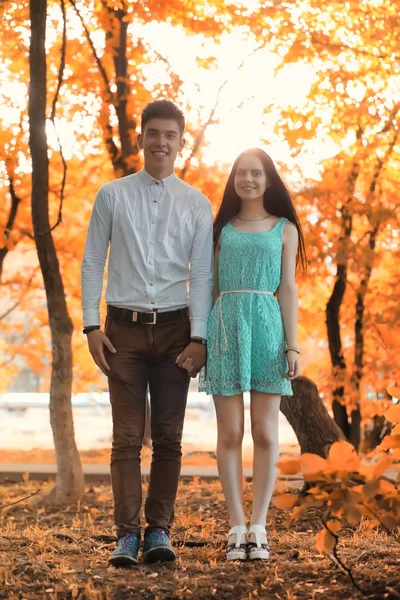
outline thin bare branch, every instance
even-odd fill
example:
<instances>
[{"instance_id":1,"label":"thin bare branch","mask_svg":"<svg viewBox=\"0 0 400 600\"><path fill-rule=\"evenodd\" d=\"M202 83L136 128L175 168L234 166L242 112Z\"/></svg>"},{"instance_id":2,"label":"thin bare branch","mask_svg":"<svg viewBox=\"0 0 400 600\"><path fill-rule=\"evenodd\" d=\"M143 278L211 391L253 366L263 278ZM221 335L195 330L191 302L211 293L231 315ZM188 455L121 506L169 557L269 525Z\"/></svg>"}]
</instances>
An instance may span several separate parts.
<instances>
[{"instance_id":1,"label":"thin bare branch","mask_svg":"<svg viewBox=\"0 0 400 600\"><path fill-rule=\"evenodd\" d=\"M0 369L2 370L6 367L8 366L15 360L16 356L15 354L8 359L0 363Z\"/></svg>"},{"instance_id":2,"label":"thin bare branch","mask_svg":"<svg viewBox=\"0 0 400 600\"><path fill-rule=\"evenodd\" d=\"M58 99L61 87L63 83L63 78L65 66L66 46L66 19L65 0L61 0L61 6L63 18L63 24L62 41L60 63L57 86L53 100L50 119L53 125L59 147L60 155L63 167L63 174L60 192L60 200L58 216L56 223L49 231L53 231L62 221L62 211L64 196L67 172L67 165L64 156L62 147L55 123L56 109Z\"/></svg>"},{"instance_id":3,"label":"thin bare branch","mask_svg":"<svg viewBox=\"0 0 400 600\"><path fill-rule=\"evenodd\" d=\"M21 198L16 195L13 176L7 164L7 168L9 180L9 190L11 198L11 204L8 218L5 229L5 237L8 238L10 234L14 224ZM6 245L0 249L0 282L2 276L4 260L9 250L8 246Z\"/></svg>"},{"instance_id":4,"label":"thin bare branch","mask_svg":"<svg viewBox=\"0 0 400 600\"><path fill-rule=\"evenodd\" d=\"M60 65L59 69L57 86L53 100L51 113L50 120L54 123L56 110L56 106L63 81L63 75L65 67L66 43L66 19L65 0L61 0L61 5L63 20L62 43L61 50Z\"/></svg>"},{"instance_id":5,"label":"thin bare branch","mask_svg":"<svg viewBox=\"0 0 400 600\"><path fill-rule=\"evenodd\" d=\"M400 102L398 102L393 107L388 120L384 127L382 129L380 133L384 133L388 131L393 127L395 118L400 110Z\"/></svg>"},{"instance_id":6,"label":"thin bare branch","mask_svg":"<svg viewBox=\"0 0 400 600\"><path fill-rule=\"evenodd\" d=\"M25 230L22 233L32 239L36 239L47 235L54 231L62 221L62 212L65 188L67 171L67 166L63 152L62 147L55 123L56 111L56 107L58 100L60 90L63 83L63 78L65 66L66 44L67 37L66 34L66 19L65 0L60 0L63 18L63 24L62 41L60 63L56 91L53 99L50 118L55 132L63 167L63 174L60 192L60 201L58 215L56 223L47 230L35 233L33 236Z\"/></svg>"},{"instance_id":7,"label":"thin bare branch","mask_svg":"<svg viewBox=\"0 0 400 600\"><path fill-rule=\"evenodd\" d=\"M110 104L116 107L116 98L111 89L111 84L104 66L97 52L88 29L78 8L77 8L75 0L69 0L81 22L84 32L93 54L96 63L100 72L107 94L103 102L107 105L107 111ZM109 120L109 116L107 116L107 121L103 126L104 138L112 163L115 169L115 165L119 166L120 158L120 151L113 138L113 128Z\"/></svg>"},{"instance_id":8,"label":"thin bare branch","mask_svg":"<svg viewBox=\"0 0 400 600\"><path fill-rule=\"evenodd\" d=\"M0 372L14 361L18 355L19 354L15 354L11 356L10 357L10 358L0 363ZM29 339L31 335L32 331L28 330L22 340L18 342L20 344L19 345L23 346Z\"/></svg>"},{"instance_id":9,"label":"thin bare branch","mask_svg":"<svg viewBox=\"0 0 400 600\"><path fill-rule=\"evenodd\" d=\"M361 593L364 597L368 596L357 583L355 580L351 570L347 567L343 563L337 553L337 546L339 542L339 538L337 534L331 530L327 524L330 514L330 510L327 510L322 519L322 522L325 528L330 534L334 538L335 542L332 553L335 560L340 567L349 577L352 584L355 589Z\"/></svg>"},{"instance_id":10,"label":"thin bare branch","mask_svg":"<svg viewBox=\"0 0 400 600\"><path fill-rule=\"evenodd\" d=\"M98 55L93 42L91 38L90 33L76 5L75 0L69 0L81 22L83 28L87 39L93 53L95 61L98 67L104 82L107 91L110 97L110 101L112 102L113 96L110 83L108 76L99 56Z\"/></svg>"},{"instance_id":11,"label":"thin bare branch","mask_svg":"<svg viewBox=\"0 0 400 600\"><path fill-rule=\"evenodd\" d=\"M373 53L363 49L353 47L343 44L336 43L324 41L319 40L312 35L311 34L311 38L307 38L307 41L311 41L315 46L322 46L332 50L344 51L349 50L354 53L358 55L362 55L377 59L389 59L394 61L400 59L400 55L390 54L381 54Z\"/></svg>"},{"instance_id":12,"label":"thin bare branch","mask_svg":"<svg viewBox=\"0 0 400 600\"><path fill-rule=\"evenodd\" d=\"M22 502L38 494L41 490L41 488L40 488L33 493L19 500L18 501L3 505L0 505L0 509L3 509L14 505Z\"/></svg>"},{"instance_id":13,"label":"thin bare branch","mask_svg":"<svg viewBox=\"0 0 400 600\"><path fill-rule=\"evenodd\" d=\"M24 297L25 297L29 290L32 282L36 273L39 269L41 267L37 266L34 270L29 279L27 283L27 285L19 299L8 309L7 309L4 313L0 314L0 321L1 321L11 314L21 303Z\"/></svg>"},{"instance_id":14,"label":"thin bare branch","mask_svg":"<svg viewBox=\"0 0 400 600\"><path fill-rule=\"evenodd\" d=\"M203 142L207 128L211 125L217 122L214 118L217 109L219 105L221 94L228 83L232 80L232 76L230 76L221 84L217 91L216 98L213 107L212 107L208 118L201 128L198 134L189 157L186 160L180 174L180 178L184 179L188 170L189 170L191 161L196 155ZM235 70L235 74L237 74L251 57L266 46L268 40L264 40L244 58Z\"/></svg>"}]
</instances>

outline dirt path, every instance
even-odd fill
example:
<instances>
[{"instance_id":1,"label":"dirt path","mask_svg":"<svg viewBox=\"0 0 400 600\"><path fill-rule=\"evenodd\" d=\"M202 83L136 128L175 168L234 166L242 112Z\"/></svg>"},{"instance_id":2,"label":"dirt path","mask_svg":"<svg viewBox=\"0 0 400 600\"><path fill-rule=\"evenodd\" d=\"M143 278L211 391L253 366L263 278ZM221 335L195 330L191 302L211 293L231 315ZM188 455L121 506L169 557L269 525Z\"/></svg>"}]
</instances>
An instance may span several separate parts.
<instances>
[{"instance_id":1,"label":"dirt path","mask_svg":"<svg viewBox=\"0 0 400 600\"><path fill-rule=\"evenodd\" d=\"M271 560L267 563L228 564L223 560L227 526L226 515L219 482L184 481L180 487L172 540L178 551L178 561L171 565L142 565L130 570L117 570L107 565L107 558L114 545L111 492L109 485L89 486L85 500L80 506L61 511L36 510L25 501L0 512L0 598L5 600L70 599L107 600L188 598L193 599L242 599L259 598L285 600L308 599L334 600L362 598L345 574L326 557L319 555L314 545L315 534L321 527L319 514L313 510L294 523L287 523L288 513L272 507L269 520L269 536L271 547ZM400 544L384 533L370 529L365 521L359 528L344 527L338 552L345 565L351 568L354 579L368 597L378 600L400 598ZM32 481L21 484L4 484L0 491L0 504L4 505L32 493L39 486ZM246 505L250 505L251 491L248 483L245 490Z\"/></svg>"}]
</instances>

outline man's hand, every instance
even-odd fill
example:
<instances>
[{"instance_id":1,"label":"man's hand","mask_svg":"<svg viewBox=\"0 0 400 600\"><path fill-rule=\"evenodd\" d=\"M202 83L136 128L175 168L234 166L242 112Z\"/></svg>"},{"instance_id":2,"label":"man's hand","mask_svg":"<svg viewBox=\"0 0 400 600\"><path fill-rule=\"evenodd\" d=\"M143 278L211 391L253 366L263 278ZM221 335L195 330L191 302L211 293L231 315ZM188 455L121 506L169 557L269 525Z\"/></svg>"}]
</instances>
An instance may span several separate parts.
<instances>
[{"instance_id":1,"label":"man's hand","mask_svg":"<svg viewBox=\"0 0 400 600\"><path fill-rule=\"evenodd\" d=\"M176 364L181 368L185 368L188 372L191 377L196 377L198 373L205 364L206 360L206 346L202 344L194 343L192 342L186 347L182 353L178 356L176 360Z\"/></svg>"},{"instance_id":2,"label":"man's hand","mask_svg":"<svg viewBox=\"0 0 400 600\"><path fill-rule=\"evenodd\" d=\"M106 361L104 354L104 345L111 353L116 353L116 350L107 336L99 329L97 329L87 334L89 350L96 365L100 368L103 373L107 376L110 369L109 365Z\"/></svg>"}]
</instances>

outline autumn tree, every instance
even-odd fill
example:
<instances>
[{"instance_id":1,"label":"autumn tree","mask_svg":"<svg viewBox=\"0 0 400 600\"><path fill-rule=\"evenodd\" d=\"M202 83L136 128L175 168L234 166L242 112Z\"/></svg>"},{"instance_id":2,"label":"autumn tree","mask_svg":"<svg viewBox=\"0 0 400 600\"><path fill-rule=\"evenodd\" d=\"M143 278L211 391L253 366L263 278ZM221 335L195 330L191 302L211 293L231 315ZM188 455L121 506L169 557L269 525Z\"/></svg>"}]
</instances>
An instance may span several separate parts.
<instances>
[{"instance_id":1,"label":"autumn tree","mask_svg":"<svg viewBox=\"0 0 400 600\"><path fill-rule=\"evenodd\" d=\"M101 96L102 104L98 117L99 124L102 129L104 143L116 177L126 176L136 172L141 166L136 139L138 118L144 104L152 99L152 94L143 87L137 95L137 83L141 78L139 66L151 60L156 61L164 67L168 81L168 85L158 86L158 95L178 100L181 96L182 78L172 69L166 57L157 52L142 38L136 38L128 33L129 25L140 19L144 24L153 18L153 11L159 20L163 18L163 7L146 3L145 7L135 6L133 11L132 4L127 0L122 0L117 3L104 0L99 1L91 17L87 22L75 0L69 0L82 26L87 46L90 50L91 60L97 71L92 76L91 84ZM188 14L184 4L179 3L174 7L168 5L168 14L173 8L175 16L174 26L181 23L188 29L188 33L195 33L201 21L205 27L202 31L209 35L219 35L228 24L207 15L196 8L196 15ZM180 171L181 179L186 177L194 158L200 157L206 130L210 125L215 123L214 114L218 104L219 94L228 81L224 81L216 92L216 101L208 119L196 130L191 130L190 123L188 136L191 140L184 163ZM92 28L97 31L100 27L104 34L105 43L102 55L93 42ZM148 400L144 443L150 446L150 405ZM232 8L226 6L224 10L228 19L233 15ZM235 24L239 23L242 19L236 15ZM116 118L114 126L112 122L113 114Z\"/></svg>"},{"instance_id":2,"label":"autumn tree","mask_svg":"<svg viewBox=\"0 0 400 600\"><path fill-rule=\"evenodd\" d=\"M297 23L290 47L285 55L285 63L310 63L315 69L315 77L308 94L308 101L296 115L289 108L283 112L279 127L291 145L294 154L306 149L315 136L335 143L336 157L325 162L320 184L312 184L312 194L302 194L304 200L312 202L316 229L314 255L323 255L322 265L328 278L332 278L332 289L326 304L326 326L332 369L332 407L335 419L348 439L358 448L360 443L361 398L366 392L365 382L375 391L383 391L376 379L376 362L366 357L366 336L373 332L376 317L368 311L368 294L371 289L377 254L388 246L398 252L394 229L399 207L393 195L392 178L399 160L398 127L399 107L394 89L399 70L397 57L400 49L400 39L392 33L399 30L399 14L391 2L346 3L346 19L343 23L341 3L304 7L297 17ZM343 339L351 334L351 345ZM372 416L367 408L365 417ZM390 321L394 313L385 316ZM332 258L336 265L333 273ZM377 51L376 39L380 41Z\"/></svg>"},{"instance_id":3,"label":"autumn tree","mask_svg":"<svg viewBox=\"0 0 400 600\"><path fill-rule=\"evenodd\" d=\"M47 96L45 43L46 39L46 18L47 0L31 0L30 9L31 32L29 61L30 69L30 77L28 111L29 117L29 144L32 161L32 183L31 192L33 233L45 288L51 336L52 352L50 395L50 419L56 452L57 468L56 485L47 501L58 504L67 504L81 499L84 491L84 479L78 451L74 439L73 423L71 402L72 366L72 351L71 342L73 327L67 308L64 288L52 234L49 216L49 179L48 148L46 134L46 100Z\"/></svg>"},{"instance_id":4,"label":"autumn tree","mask_svg":"<svg viewBox=\"0 0 400 600\"><path fill-rule=\"evenodd\" d=\"M32 257L31 240L37 244L47 292L53 277L61 287L56 261L51 264L52 272L44 262L41 236L55 222L58 228L51 227L68 296L68 303L76 329L81 329L78 311L79 295L73 291L80 256L76 251L76 240L84 237L80 204L83 197L89 209L96 187L95 180L100 181L110 177L108 169L92 156L84 170L76 168L80 160L73 156L66 159L63 153L63 135L57 135L64 125L72 123L74 118L91 118L86 104L101 98L101 106L96 116L97 128L87 136L81 136L79 142L91 146L91 152L99 150L92 142L100 130L115 176L122 176L136 171L140 167L136 144L137 116L146 101L152 99L152 93L144 84L141 67L156 59L160 61L171 75L169 83L158 88L158 94L177 95L181 81L171 70L165 57L156 54L144 40L128 34L128 26L135 21L150 22L155 16L170 19L172 5L161 15L164 9L157 3L144 6L122 1L117 4L103 1L94 4L89 11L85 5L62 1L48 3L47 25L60 35L51 43L53 51L48 57L47 74L48 90L55 94L50 113L47 105L47 114L53 126L49 151L54 159L50 162L51 184L45 192L49 200L49 227L43 226L44 212L34 216L34 232L30 232L27 199L30 195L29 172L22 165L29 156L26 141L27 112L22 100L18 126L3 130L11 132L3 141L3 156L7 156L4 181L8 183L10 207L3 226L4 242L1 253L1 267L11 249L20 262L26 254ZM4 330L9 330L7 352L15 356L20 352L32 368L43 373L46 382L48 346L46 336L47 311L41 299L41 281L34 266L29 274L25 272L2 281L12 302L14 294L18 299L2 313ZM28 72L26 34L30 29L28 3L7 2L5 20L19 38L19 48L26 51L16 55L15 38L7 37L3 49L3 71L24 85ZM210 36L222 32L229 23L240 19L232 6L226 11L226 21L204 14L198 6L195 13L188 13L178 1L174 8L175 18L193 33L207 31ZM11 337L19 328L7 319L12 314L24 314L36 295L37 301L31 318L32 329L28 333L30 340ZM85 374L80 357L86 349L82 340L75 342L75 355L80 375ZM76 22L70 26L71 14L76 14L87 43L82 46L82 36L76 34ZM91 29L104 31L104 47L93 41ZM70 364L66 343L65 366L65 389L71 386L68 381ZM6 100L10 110L14 108L14 98L12 94ZM70 447L73 456L75 444L70 426L66 430L72 435ZM85 194L87 180L92 183L91 194ZM198 154L203 139L199 138L194 150ZM52 344L58 360L64 355ZM68 214L68 230L62 225L67 221L64 214ZM57 335L50 318L51 333ZM49 294L49 310L54 308ZM62 374L62 369L58 368L53 373ZM29 114L33 120L34 105ZM49 385L54 392L53 378ZM75 142L79 141L74 127ZM11 360L6 356L4 366ZM53 403L50 411L55 415ZM57 453L61 447L56 443Z\"/></svg>"},{"instance_id":5,"label":"autumn tree","mask_svg":"<svg viewBox=\"0 0 400 600\"><path fill-rule=\"evenodd\" d=\"M88 360L86 341L81 334L80 294L77 281L87 222L96 189L106 180L135 172L142 164L136 145L137 120L146 101L165 94L177 101L193 116L192 99L185 96L184 79L170 64L167 53L159 53L146 39L146 25L154 21L170 23L172 44L175 31L182 27L188 35L217 40L222 33L238 25L256 50L264 44L282 58L282 69L291 62L313 63L316 77L305 108L283 111L280 126L294 154L317 136L337 142L337 159L323 163L324 178L299 194L303 209L303 224L317 217L317 223L307 231L313 290L303 283L301 338L306 349L309 335L308 323L312 321L314 339L323 346L326 334L315 319L316 306L323 311L329 300L326 283L336 284L330 257L341 256L336 247L342 231L337 212L351 195L352 165L359 160L360 169L349 205L354 214L354 194L372 194L377 206L383 201L395 205L394 183L389 190L386 166L390 163L391 178L396 164L395 116L391 130L384 131L385 114L371 115L372 106L382 99L378 93L361 108L354 103L351 79L357 78L370 85L367 75L373 62L360 71L347 69L354 57L372 55L372 34L360 25L366 10L352 2L344 30L350 39L337 40L339 4L313 8L295 3L263 3L251 10L241 5L217 3L215 10L174 0L168 3L97 0L89 5L75 0L59 2L48 0L48 25L53 34L47 56L48 93L55 95L61 85L54 111L47 107L49 137L50 169L49 210L51 224L59 221L60 190L64 188L63 219L52 232L73 325L74 381L75 391L84 381L87 388L105 389L105 382ZM26 107L21 99L16 116L12 91L5 102L12 119L3 114L2 157L9 156L2 172L2 196L8 200L1 209L4 254L2 284L7 301L1 326L8 336L17 331L18 337L3 355L6 363L11 353L23 355L29 366L46 375L49 352L47 337L48 316L41 293L41 280L35 271L27 201L30 195ZM350 252L346 270L344 299L336 316L345 327L339 329L340 344L346 346L356 303L353 287L357 282L358 267L364 265L358 312L361 329L371 331L370 312L379 313L376 295L367 292L381 281L373 275L379 267L387 273L387 254L383 242L390 230L389 212L373 236L375 214L367 215L358 210L350 236L360 234L357 259ZM188 143L181 161L181 174L217 203L227 166L202 167L202 151L206 142L205 131L218 120L218 111L212 109L204 119L188 119ZM7 36L0 50L2 72L23 90L27 80L27 4L7 2L7 22L15 37ZM306 371L312 378L323 375L322 394L325 398L330 386L340 391L341 379L335 366L332 378L326 377L325 358L317 350ZM373 367L361 366L353 380L354 394L343 393L350 408L350 397L358 396ZM368 360L376 359L375 367L388 370L390 362L373 354L369 339L359 335ZM299 388L304 402L313 397L317 410L310 415L320 415L320 397L311 383ZM362 154L374 132L382 168ZM20 326L9 319L28 310L30 317L24 345ZM353 364L349 347L342 353L346 362L346 389L350 389ZM372 245L376 269L369 273L362 247ZM155 84L146 78L146 67L156 65L162 75ZM290 420L300 419L311 438L313 429L295 409ZM213 56L202 53L201 64L213 69ZM11 253L15 264L23 262L25 268L16 274L11 267ZM323 122L321 110L329 106L329 122ZM357 138L358 118L364 128L364 138ZM60 81L60 57L65 54L65 69ZM333 442L332 431L325 429L325 439ZM384 335L385 316L376 334ZM390 298L391 315L394 310L394 289ZM379 15L379 9L370 5L371 15ZM369 173L377 173L374 185ZM351 38L358 26L359 37ZM372 129L378 121L382 129ZM322 440L320 452L327 450ZM218 104L218 86L214 96ZM391 147L390 157L384 153Z\"/></svg>"}]
</instances>

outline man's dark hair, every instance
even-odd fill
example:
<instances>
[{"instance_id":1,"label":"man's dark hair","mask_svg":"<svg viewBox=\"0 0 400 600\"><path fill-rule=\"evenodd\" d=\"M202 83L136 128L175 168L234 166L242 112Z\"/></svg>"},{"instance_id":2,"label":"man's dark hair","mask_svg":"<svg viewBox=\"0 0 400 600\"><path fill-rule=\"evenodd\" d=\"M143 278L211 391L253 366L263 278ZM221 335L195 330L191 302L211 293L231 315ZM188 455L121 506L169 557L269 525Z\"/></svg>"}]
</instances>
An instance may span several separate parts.
<instances>
[{"instance_id":1,"label":"man's dark hair","mask_svg":"<svg viewBox=\"0 0 400 600\"><path fill-rule=\"evenodd\" d=\"M165 99L160 99L151 102L146 105L142 113L141 124L141 130L144 134L145 125L152 119L157 118L174 120L177 124L181 135L183 134L185 127L185 117L182 111L173 101Z\"/></svg>"}]
</instances>

